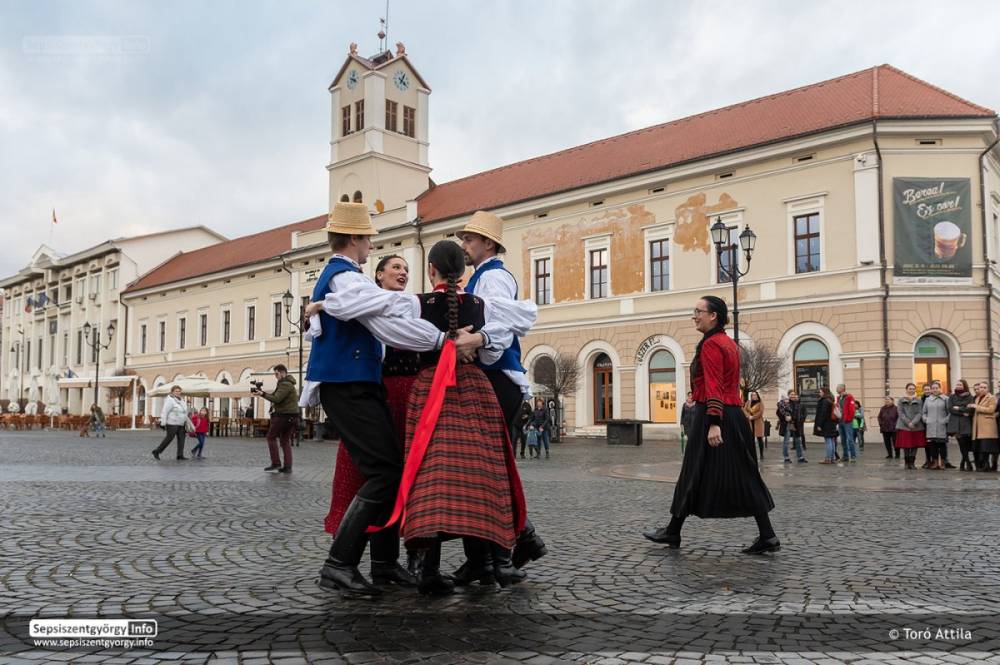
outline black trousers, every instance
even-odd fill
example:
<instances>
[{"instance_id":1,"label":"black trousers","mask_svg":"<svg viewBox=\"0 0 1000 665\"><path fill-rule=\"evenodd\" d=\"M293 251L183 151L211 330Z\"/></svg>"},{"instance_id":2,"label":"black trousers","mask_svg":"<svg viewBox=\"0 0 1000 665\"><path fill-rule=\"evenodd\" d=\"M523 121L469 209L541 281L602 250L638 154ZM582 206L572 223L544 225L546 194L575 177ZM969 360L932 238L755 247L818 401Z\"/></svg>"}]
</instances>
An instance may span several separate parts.
<instances>
[{"instance_id":1,"label":"black trousers","mask_svg":"<svg viewBox=\"0 0 1000 665\"><path fill-rule=\"evenodd\" d=\"M485 374L493 387L495 393L508 429L512 428L524 400L520 387L511 380L502 370L485 370Z\"/></svg>"},{"instance_id":2,"label":"black trousers","mask_svg":"<svg viewBox=\"0 0 1000 665\"><path fill-rule=\"evenodd\" d=\"M176 438L177 448L177 459L183 458L184 453L184 441L186 434L186 430L185 425L165 425L166 433L164 438L155 450L158 455L163 452L169 444L172 439Z\"/></svg>"},{"instance_id":3,"label":"black trousers","mask_svg":"<svg viewBox=\"0 0 1000 665\"><path fill-rule=\"evenodd\" d=\"M888 456L898 458L899 456L899 451L894 448L895 442L895 431L886 431L882 433L884 445Z\"/></svg>"},{"instance_id":4,"label":"black trousers","mask_svg":"<svg viewBox=\"0 0 1000 665\"><path fill-rule=\"evenodd\" d=\"M340 435L352 460L366 481L358 491L358 496L384 504L386 519L395 499L402 473L403 460L386 400L385 388L381 383L354 382L350 383L322 383L320 387L320 397L323 409Z\"/></svg>"}]
</instances>

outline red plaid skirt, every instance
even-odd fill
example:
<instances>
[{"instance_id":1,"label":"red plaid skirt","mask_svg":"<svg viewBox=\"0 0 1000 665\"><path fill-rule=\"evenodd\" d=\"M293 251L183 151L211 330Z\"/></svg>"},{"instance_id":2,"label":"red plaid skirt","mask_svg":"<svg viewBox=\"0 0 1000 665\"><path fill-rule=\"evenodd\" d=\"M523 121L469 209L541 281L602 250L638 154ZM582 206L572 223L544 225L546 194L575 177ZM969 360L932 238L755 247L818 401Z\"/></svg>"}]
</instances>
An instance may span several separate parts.
<instances>
[{"instance_id":1,"label":"red plaid skirt","mask_svg":"<svg viewBox=\"0 0 1000 665\"><path fill-rule=\"evenodd\" d=\"M514 546L517 523L523 523L525 511L523 498L501 410L490 382L479 368L469 363L457 367L457 385L448 389L434 432L406 503L406 516L401 533L406 542L441 536L469 536L488 540L508 549ZM408 449L430 390L435 368L429 367L419 374L411 392L407 411L406 438Z\"/></svg>"},{"instance_id":2,"label":"red plaid skirt","mask_svg":"<svg viewBox=\"0 0 1000 665\"><path fill-rule=\"evenodd\" d=\"M330 509L324 520L324 529L327 533L335 534L347 509L365 480L351 459L345 446L341 443L338 449L333 479ZM417 376L396 375L383 378L387 396L387 403L392 417L400 448L403 449L403 435L406 430L406 420L407 400Z\"/></svg>"}]
</instances>

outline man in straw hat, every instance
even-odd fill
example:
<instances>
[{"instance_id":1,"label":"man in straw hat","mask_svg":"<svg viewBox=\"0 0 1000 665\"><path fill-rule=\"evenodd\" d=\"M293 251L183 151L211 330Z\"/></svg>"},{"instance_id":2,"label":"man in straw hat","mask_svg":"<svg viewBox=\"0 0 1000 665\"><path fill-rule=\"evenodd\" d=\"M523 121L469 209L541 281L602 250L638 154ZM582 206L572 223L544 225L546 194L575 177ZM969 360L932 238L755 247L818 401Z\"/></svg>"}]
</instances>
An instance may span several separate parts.
<instances>
[{"instance_id":1,"label":"man in straw hat","mask_svg":"<svg viewBox=\"0 0 1000 665\"><path fill-rule=\"evenodd\" d=\"M484 298L517 300L518 286L515 278L505 267L499 255L505 253L502 238L503 222L497 215L484 211L476 211L458 235L465 253L467 265L474 267L474 271L464 290ZM493 387L510 431L524 400L530 396L530 385L526 377L526 371L521 364L521 351L517 336L512 336L510 345L506 347L499 360L489 364L479 362ZM518 568L545 555L547 551L545 544L537 534L531 521L527 520L524 531L520 534L512 554L513 565ZM455 574L457 583L468 583L478 578L484 553L475 551L474 543L465 542L468 560ZM486 323L482 331L490 339L501 339L508 332L502 319ZM494 552L492 556L503 556L502 552Z\"/></svg>"},{"instance_id":2,"label":"man in straw hat","mask_svg":"<svg viewBox=\"0 0 1000 665\"><path fill-rule=\"evenodd\" d=\"M352 594L373 595L380 592L357 569L367 542L366 527L388 521L401 477L403 463L381 381L382 343L404 350L427 351L440 348L446 336L428 321L404 318L339 321L320 309L322 332L312 343L306 379L320 383L320 401L365 481L345 513L320 574L320 586ZM336 203L326 227L332 254L312 293L313 302L322 302L327 293L338 292L355 302L364 302L385 293L360 270L371 250L371 236L376 233L364 203ZM397 530L387 528L372 538L372 580L414 586L414 577L398 564L399 539ZM482 336L462 330L455 344L466 355L483 344Z\"/></svg>"}]
</instances>

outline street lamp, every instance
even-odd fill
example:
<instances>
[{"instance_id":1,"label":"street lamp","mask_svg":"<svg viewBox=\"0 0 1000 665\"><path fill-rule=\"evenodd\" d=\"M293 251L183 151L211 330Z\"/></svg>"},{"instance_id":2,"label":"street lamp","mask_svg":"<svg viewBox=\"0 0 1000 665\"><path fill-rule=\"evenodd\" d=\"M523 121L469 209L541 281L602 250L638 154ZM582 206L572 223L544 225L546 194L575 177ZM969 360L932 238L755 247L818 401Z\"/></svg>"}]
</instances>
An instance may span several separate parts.
<instances>
[{"instance_id":1,"label":"street lamp","mask_svg":"<svg viewBox=\"0 0 1000 665\"><path fill-rule=\"evenodd\" d=\"M303 378L302 374L303 362L304 313L300 313L299 319L293 319L290 315L291 307L294 301L294 297L288 289L281 298L284 309L286 319L295 330L299 336L298 345L298 391L303 390ZM302 437L302 414L300 409L300 420L297 429L296 446L300 445Z\"/></svg>"},{"instance_id":2,"label":"street lamp","mask_svg":"<svg viewBox=\"0 0 1000 665\"><path fill-rule=\"evenodd\" d=\"M107 327L107 341L103 345L101 342L101 330L96 326L92 326L88 321L83 325L84 335L88 345L94 350L96 355L95 362L94 399L94 404L99 404L99 381L100 359L100 353L102 349L109 349L111 342L111 338L116 329L113 322L109 323Z\"/></svg>"},{"instance_id":3,"label":"street lamp","mask_svg":"<svg viewBox=\"0 0 1000 665\"><path fill-rule=\"evenodd\" d=\"M722 221L720 216L710 230L716 249L719 278L731 281L733 286L733 319L734 341L739 344L738 280L749 272L752 255L755 249L756 236L748 225L738 236L739 244L730 242L730 230ZM746 270L740 270L737 252L741 248L745 256ZM722 258L724 252L729 252L731 257L728 267L723 267Z\"/></svg>"},{"instance_id":4,"label":"street lamp","mask_svg":"<svg viewBox=\"0 0 1000 665\"><path fill-rule=\"evenodd\" d=\"M11 352L15 354L19 382L18 389L18 393L15 400L18 406L19 412L22 408L20 403L23 393L23 376L24 370L22 367L22 356L24 348L24 341L25 333L22 326L18 324L16 332L20 335L21 340L17 342L11 348ZM30 364L30 359L27 360Z\"/></svg>"}]
</instances>

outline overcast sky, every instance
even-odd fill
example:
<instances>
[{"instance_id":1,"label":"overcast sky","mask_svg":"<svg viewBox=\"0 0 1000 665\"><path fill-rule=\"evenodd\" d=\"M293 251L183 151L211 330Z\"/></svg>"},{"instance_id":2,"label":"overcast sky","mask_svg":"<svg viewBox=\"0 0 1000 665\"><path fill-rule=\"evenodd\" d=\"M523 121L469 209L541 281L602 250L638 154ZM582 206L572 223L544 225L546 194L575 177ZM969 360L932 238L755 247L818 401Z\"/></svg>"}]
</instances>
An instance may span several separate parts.
<instances>
[{"instance_id":1,"label":"overcast sky","mask_svg":"<svg viewBox=\"0 0 1000 665\"><path fill-rule=\"evenodd\" d=\"M354 40L363 56L377 53L378 18L386 11L382 1L37 1L0 0L0 277L24 267L39 244L48 242L53 207L59 218L51 244L62 253L74 252L109 238L203 223L231 238L326 212L330 100L327 88ZM875 2L596 0L390 1L388 42L404 41L412 62L432 88L430 127L432 177L439 183L489 168L888 62L981 105L1000 109L996 65L1000 60L1000 2Z\"/></svg>"}]
</instances>

